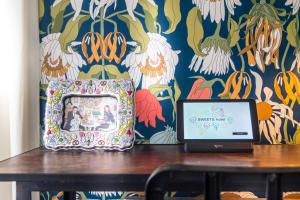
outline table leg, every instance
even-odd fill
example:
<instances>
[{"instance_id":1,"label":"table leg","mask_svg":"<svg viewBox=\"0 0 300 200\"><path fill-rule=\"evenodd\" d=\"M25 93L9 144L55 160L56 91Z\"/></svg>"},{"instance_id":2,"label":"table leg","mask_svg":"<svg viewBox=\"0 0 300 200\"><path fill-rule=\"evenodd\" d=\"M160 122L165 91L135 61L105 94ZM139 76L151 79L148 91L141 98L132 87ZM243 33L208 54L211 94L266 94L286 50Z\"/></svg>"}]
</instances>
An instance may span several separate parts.
<instances>
[{"instance_id":1,"label":"table leg","mask_svg":"<svg viewBox=\"0 0 300 200\"><path fill-rule=\"evenodd\" d=\"M282 195L281 184L280 175L276 174L271 174L267 176L266 196L267 200L282 200Z\"/></svg>"},{"instance_id":2,"label":"table leg","mask_svg":"<svg viewBox=\"0 0 300 200\"><path fill-rule=\"evenodd\" d=\"M16 185L16 200L31 200L31 196L30 183L22 182L17 182Z\"/></svg>"},{"instance_id":3,"label":"table leg","mask_svg":"<svg viewBox=\"0 0 300 200\"><path fill-rule=\"evenodd\" d=\"M64 192L64 200L76 200L76 192L72 191L73 192Z\"/></svg>"},{"instance_id":4,"label":"table leg","mask_svg":"<svg viewBox=\"0 0 300 200\"><path fill-rule=\"evenodd\" d=\"M205 176L205 188L204 190L205 200L220 200L220 175L217 173L211 172L207 172Z\"/></svg>"}]
</instances>

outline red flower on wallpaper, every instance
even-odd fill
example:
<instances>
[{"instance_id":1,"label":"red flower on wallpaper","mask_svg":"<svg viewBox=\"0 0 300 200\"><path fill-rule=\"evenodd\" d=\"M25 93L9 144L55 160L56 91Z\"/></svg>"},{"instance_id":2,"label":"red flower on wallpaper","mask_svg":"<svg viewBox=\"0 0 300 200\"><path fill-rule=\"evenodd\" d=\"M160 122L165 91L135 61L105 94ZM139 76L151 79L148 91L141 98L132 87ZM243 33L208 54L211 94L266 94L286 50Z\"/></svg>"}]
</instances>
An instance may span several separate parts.
<instances>
[{"instance_id":1,"label":"red flower on wallpaper","mask_svg":"<svg viewBox=\"0 0 300 200\"><path fill-rule=\"evenodd\" d=\"M146 127L148 127L149 123L149 121L152 127L156 128L156 118L160 119L160 120L165 122L165 119L162 114L162 108L160 104L156 98L149 90L145 89L142 89L137 91L135 96L136 104L136 117L138 117L138 121L140 122L144 122Z\"/></svg>"},{"instance_id":2,"label":"red flower on wallpaper","mask_svg":"<svg viewBox=\"0 0 300 200\"><path fill-rule=\"evenodd\" d=\"M201 78L197 80L196 80L193 85L187 98L188 99L210 99L212 94L212 90L211 87L203 87L203 83L205 82L205 79Z\"/></svg>"}]
</instances>

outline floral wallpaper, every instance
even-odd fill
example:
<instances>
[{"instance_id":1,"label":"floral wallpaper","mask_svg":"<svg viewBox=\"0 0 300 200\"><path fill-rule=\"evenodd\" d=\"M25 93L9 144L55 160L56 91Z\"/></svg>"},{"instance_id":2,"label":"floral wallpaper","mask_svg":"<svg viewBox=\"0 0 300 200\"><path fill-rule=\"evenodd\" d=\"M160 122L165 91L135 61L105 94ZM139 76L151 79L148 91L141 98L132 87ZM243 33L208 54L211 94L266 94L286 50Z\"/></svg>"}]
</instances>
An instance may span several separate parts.
<instances>
[{"instance_id":1,"label":"floral wallpaper","mask_svg":"<svg viewBox=\"0 0 300 200\"><path fill-rule=\"evenodd\" d=\"M279 144L293 144L300 143L300 57L299 14L300 0L39 0L40 36L40 59L42 75L41 82L41 133L44 129L45 91L50 80L57 79L124 79L132 79L136 88L136 144L176 144L176 100L181 99L205 99L214 98L239 99L252 98L256 99L259 119L259 127L262 143ZM89 192L76 194L79 199L119 199L134 194L127 192ZM41 199L59 199L63 194L42 193Z\"/></svg>"}]
</instances>

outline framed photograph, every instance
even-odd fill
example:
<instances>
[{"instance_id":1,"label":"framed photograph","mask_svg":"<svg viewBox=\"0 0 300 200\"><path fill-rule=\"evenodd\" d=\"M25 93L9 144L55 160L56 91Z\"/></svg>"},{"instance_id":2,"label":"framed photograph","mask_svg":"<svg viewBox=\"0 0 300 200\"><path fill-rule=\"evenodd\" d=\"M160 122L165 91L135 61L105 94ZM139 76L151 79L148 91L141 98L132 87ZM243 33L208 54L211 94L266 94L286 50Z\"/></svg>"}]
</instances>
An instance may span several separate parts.
<instances>
[{"instance_id":1,"label":"framed photograph","mask_svg":"<svg viewBox=\"0 0 300 200\"><path fill-rule=\"evenodd\" d=\"M131 148L134 142L134 89L132 82L128 80L80 80L76 81L64 80L57 80L59 81L50 82L47 92L46 119L46 127L43 139L45 147L49 149L82 149L87 150L94 149L117 150L125 150Z\"/></svg>"}]
</instances>

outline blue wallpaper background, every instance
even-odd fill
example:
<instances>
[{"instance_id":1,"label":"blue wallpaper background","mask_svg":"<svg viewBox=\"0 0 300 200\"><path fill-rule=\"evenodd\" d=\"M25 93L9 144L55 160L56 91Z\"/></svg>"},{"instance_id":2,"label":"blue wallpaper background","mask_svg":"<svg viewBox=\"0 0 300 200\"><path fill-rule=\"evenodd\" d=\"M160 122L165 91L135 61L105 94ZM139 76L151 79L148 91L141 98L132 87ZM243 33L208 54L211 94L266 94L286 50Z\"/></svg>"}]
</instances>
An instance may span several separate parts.
<instances>
[{"instance_id":1,"label":"blue wallpaper background","mask_svg":"<svg viewBox=\"0 0 300 200\"><path fill-rule=\"evenodd\" d=\"M300 98L300 75L299 0L256 0L215 0L131 0L101 0L39 0L40 21L41 61L42 78L41 83L41 133L43 133L47 83L52 79L131 78L136 86L136 119L136 144L176 144L175 104L178 99L225 98L256 98L259 117L261 139L262 143L283 144L293 144L300 143L300 114L299 110ZM81 198L101 199L103 195L107 199L117 199L133 194L120 192L105 193L87 192L78 194ZM41 199L61 198L62 193L42 193ZM91 41L100 42L99 46L93 47ZM255 58L251 60L251 51ZM121 46L126 46L126 52ZM97 52L99 59L93 52ZM207 17L203 16L208 12Z\"/></svg>"}]
</instances>

